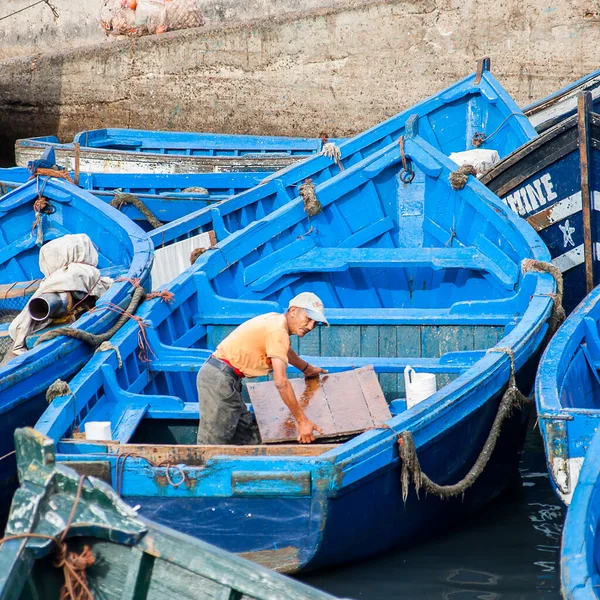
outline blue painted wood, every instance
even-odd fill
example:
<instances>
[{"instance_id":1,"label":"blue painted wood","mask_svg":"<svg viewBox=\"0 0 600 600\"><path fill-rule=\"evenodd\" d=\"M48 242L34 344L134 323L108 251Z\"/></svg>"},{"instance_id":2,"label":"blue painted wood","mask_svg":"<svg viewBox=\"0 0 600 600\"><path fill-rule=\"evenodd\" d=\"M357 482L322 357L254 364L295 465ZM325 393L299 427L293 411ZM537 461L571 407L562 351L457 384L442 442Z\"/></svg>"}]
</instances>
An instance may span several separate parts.
<instances>
[{"instance_id":1,"label":"blue painted wood","mask_svg":"<svg viewBox=\"0 0 600 600\"><path fill-rule=\"evenodd\" d=\"M484 148L497 150L502 158L536 136L536 132L507 93L489 72L483 69L480 84L475 84L476 75L472 74L441 92L340 144L341 164L345 171L350 171L354 165L396 142L405 132L405 125L411 115L418 115L422 137L435 148L446 154L473 148L472 139L475 133L491 133L499 127L505 136L495 135L484 142ZM297 187L310 177L315 185L324 183L340 172L340 167L330 158L319 154L266 177L264 186L242 193L216 208L207 208L158 229L152 235L156 246L165 245L197 234L214 225L214 212L218 213L227 232L234 233L255 219L260 219L299 196ZM424 184L420 173L427 174L429 188L436 172L440 172L436 162L423 155L413 185L402 187L402 195L396 192L399 182L397 173L384 181L381 172L385 165L385 156L381 161L363 165L358 176L362 185L358 190L356 176L339 181L337 185L346 185L358 195L370 181L383 195L376 205L380 215L394 220L396 227L389 233L397 239L405 240L406 248L419 241L412 239L412 235L423 235L421 224L422 216L413 214L418 208L423 191L418 188ZM362 222L361 210L353 204L353 212L349 215L339 206L341 217L352 226ZM452 193L444 183L442 188L447 196ZM423 228L427 227L428 219L424 219ZM450 236L446 231L444 244ZM441 206L448 204L444 199Z\"/></svg>"},{"instance_id":2,"label":"blue painted wood","mask_svg":"<svg viewBox=\"0 0 600 600\"><path fill-rule=\"evenodd\" d=\"M600 318L600 288L596 287L577 307L557 332L546 349L536 377L536 400L551 482L556 493L563 502L569 505L577 483L580 470L595 431L600 423L600 381L598 375L600 352L598 325Z\"/></svg>"},{"instance_id":3,"label":"blue painted wood","mask_svg":"<svg viewBox=\"0 0 600 600\"><path fill-rule=\"evenodd\" d=\"M236 171L273 171L321 151L324 143L323 138L295 138L279 136L261 136L120 129L104 129L82 132L76 135L72 143L61 144L54 135L16 140L15 147L16 162L20 166L26 166L28 161L39 158L49 147L55 150L57 164L71 169L75 168L75 144L79 144L78 152L80 164L83 170L116 172L121 173L180 173ZM333 144L342 140L332 139Z\"/></svg>"},{"instance_id":4,"label":"blue painted wood","mask_svg":"<svg viewBox=\"0 0 600 600\"><path fill-rule=\"evenodd\" d=\"M562 535L561 558L561 593L566 600L592 600L600 597L600 566L600 432L596 432L592 437L570 505L568 509Z\"/></svg>"},{"instance_id":5,"label":"blue painted wood","mask_svg":"<svg viewBox=\"0 0 600 600\"><path fill-rule=\"evenodd\" d=\"M110 462L112 483L117 486L117 453L136 453L119 464L119 485L123 498L146 516L284 570L301 570L363 558L440 530L457 515L465 516L498 494L515 472L528 414L517 410L503 428L501 441L483 478L460 499L445 501L411 492L405 507L401 496L397 433L408 428L413 434L425 472L441 483L455 483L468 472L481 449L509 379L510 361L505 353L485 353L496 344L514 350L519 386L529 390L552 308L553 279L546 273L521 274L513 268L526 258L548 260L548 253L538 236L472 176L463 191L450 190L449 176L456 166L417 134L418 124L412 122L411 137L405 137L405 154L416 174L421 197L397 178L403 162L394 139L316 185L315 192L324 210L309 218L300 199L295 196L278 206L273 198L281 196L281 183L273 179L245 195L269 200L260 218L239 228L257 212L254 208L241 217L237 210L250 206L240 194L204 216L203 226L212 227L211 216L218 214L233 233L199 257L195 265L167 285L176 298L170 303L153 300L142 307L138 315L153 326L147 329L153 356L149 362L139 360L137 323L127 324L113 339L124 364L119 370L115 351L96 355L71 383L72 394L55 400L35 426L58 443L57 459L65 463L98 460ZM199 447L194 444L197 423L191 419L197 368L231 328L258 314L285 310L292 295L311 289L323 298L331 328L319 327L297 342L298 351L310 361L334 371L371 363L375 367L390 401L403 399L402 372L407 365L436 373L441 386L437 393L411 409L400 411L388 422L389 428L369 431L334 447L312 446ZM71 438L74 427L99 416L116 424L128 408L146 402L151 406L126 445L95 444ZM423 207L423 224L410 249L398 233L405 189ZM310 269L277 275L264 290L252 290L252 283L272 273L280 262L304 260ZM345 269L313 268L313 250L328 250L330 264L339 256L361 257ZM506 258L493 271L472 259L482 246L501 251ZM174 487L167 482L165 467L156 467L139 457L180 465L187 483ZM364 511L372 497L378 498L377 511ZM431 255L454 258L432 266ZM291 551L297 559L292 565L285 560ZM429 132L442 126L432 118ZM404 262L394 265L396 251ZM468 89L481 96L471 81ZM503 281L510 272L511 287ZM180 223L177 235L186 235Z\"/></svg>"},{"instance_id":6,"label":"blue painted wood","mask_svg":"<svg viewBox=\"0 0 600 600\"><path fill-rule=\"evenodd\" d=\"M114 173L95 173L80 173L78 186L92 192L96 197L109 203L114 199L117 192L135 194L161 222L166 223L183 217L204 207L209 207L230 197L260 184L265 173L255 172L209 173L174 174L168 173L155 174L141 173L132 174ZM28 181L32 175L27 169L22 167L0 169L0 196ZM120 210L147 231L151 228L145 217L133 205L124 205ZM195 188L204 188L207 193L189 192ZM72 171L70 177L75 178Z\"/></svg>"},{"instance_id":7,"label":"blue painted wood","mask_svg":"<svg viewBox=\"0 0 600 600\"><path fill-rule=\"evenodd\" d=\"M585 76L563 88L525 107L523 111L537 131L541 133L577 112L577 97L580 93L588 91L592 93L595 111L599 113L600 105L600 69Z\"/></svg>"},{"instance_id":8,"label":"blue painted wood","mask_svg":"<svg viewBox=\"0 0 600 600\"><path fill-rule=\"evenodd\" d=\"M87 233L98 249L100 270L116 278L138 278L144 286L149 287L149 271L153 258L152 244L144 232L125 217L88 193L60 180L44 178L33 180L3 197L0 204L0 285L43 277L38 264L39 249L35 242L37 230L31 230L35 219L33 204L40 192L51 204L55 212L41 216L45 242L65 233ZM36 347L0 366L0 411L3 434L0 441L0 456L9 453L13 448L14 427L34 423L46 407L45 391L57 379L68 380L81 368L93 353L93 349L88 345L72 338L58 337ZM98 302L95 311L86 313L72 327L94 334L102 333L113 326L119 315L107 307L115 305L127 308L135 288L127 281L115 282ZM9 458L0 462L0 511L6 513L16 481L15 462ZM13 301L9 298L0 300L0 310L15 309Z\"/></svg>"},{"instance_id":9,"label":"blue painted wood","mask_svg":"<svg viewBox=\"0 0 600 600\"><path fill-rule=\"evenodd\" d=\"M600 116L592 111L590 115L589 135L586 141L579 141L577 114L566 118L510 155L482 177L482 181L519 215L527 219L538 232L548 247L554 263L563 273L565 293L563 303L567 312L571 311L587 293L584 258L584 233L582 211L582 180L580 162L580 145L586 145L589 153L589 180L592 218L591 233L593 255L594 284L600 283L600 265L595 247L600 239L600 221L597 216L600 204ZM596 102L595 109L600 111L600 102Z\"/></svg>"}]
</instances>

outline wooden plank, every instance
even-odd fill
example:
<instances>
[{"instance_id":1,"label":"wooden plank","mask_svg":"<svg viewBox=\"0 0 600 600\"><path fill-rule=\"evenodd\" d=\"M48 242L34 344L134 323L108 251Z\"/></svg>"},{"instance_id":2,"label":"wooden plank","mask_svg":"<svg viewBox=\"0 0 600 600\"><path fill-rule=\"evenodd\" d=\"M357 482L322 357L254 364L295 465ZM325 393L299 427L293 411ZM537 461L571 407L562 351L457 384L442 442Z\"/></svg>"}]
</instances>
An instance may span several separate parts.
<instances>
[{"instance_id":1,"label":"wooden plank","mask_svg":"<svg viewBox=\"0 0 600 600\"><path fill-rule=\"evenodd\" d=\"M373 423L377 424L381 424L390 418L390 412L376 375L373 370L357 369L355 373L361 388L363 395L366 400L367 406Z\"/></svg>"},{"instance_id":2,"label":"wooden plank","mask_svg":"<svg viewBox=\"0 0 600 600\"><path fill-rule=\"evenodd\" d=\"M578 124L580 167L581 189L582 212L584 235L584 249L586 284L587 292L590 293L594 287L593 248L594 241L592 231L592 201L590 187L589 158L589 145L590 131L589 116L591 111L592 101L591 93L587 92L578 97Z\"/></svg>"},{"instance_id":3,"label":"wooden plank","mask_svg":"<svg viewBox=\"0 0 600 600\"><path fill-rule=\"evenodd\" d=\"M366 366L359 369L327 375L319 379L296 379L291 381L295 393L299 403L308 418L323 429L321 439L341 437L361 432L371 427L378 426L391 417L379 382L372 366ZM264 444L296 440L298 434L296 422L282 400L273 382L248 384L248 389L262 438Z\"/></svg>"},{"instance_id":4,"label":"wooden plank","mask_svg":"<svg viewBox=\"0 0 600 600\"><path fill-rule=\"evenodd\" d=\"M148 554L139 548L133 547L130 553L130 562L121 596L121 600L146 600L150 584L155 557Z\"/></svg>"}]
</instances>

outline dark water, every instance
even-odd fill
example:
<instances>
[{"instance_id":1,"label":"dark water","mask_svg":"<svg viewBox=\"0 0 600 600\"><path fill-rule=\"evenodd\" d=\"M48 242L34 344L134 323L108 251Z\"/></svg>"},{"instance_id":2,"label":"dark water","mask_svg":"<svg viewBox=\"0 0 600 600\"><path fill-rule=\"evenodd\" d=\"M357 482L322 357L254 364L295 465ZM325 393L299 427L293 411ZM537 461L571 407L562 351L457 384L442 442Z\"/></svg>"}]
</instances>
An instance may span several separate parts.
<instances>
[{"instance_id":1,"label":"dark water","mask_svg":"<svg viewBox=\"0 0 600 600\"><path fill-rule=\"evenodd\" d=\"M375 600L397 598L403 599L512 600L540 597L549 599L560 598L559 567L560 538L565 511L552 491L545 466L543 447L538 429L530 427L520 468L521 481L469 521L433 540L365 562L321 573L309 574L300 578L305 582L341 598Z\"/></svg>"}]
</instances>

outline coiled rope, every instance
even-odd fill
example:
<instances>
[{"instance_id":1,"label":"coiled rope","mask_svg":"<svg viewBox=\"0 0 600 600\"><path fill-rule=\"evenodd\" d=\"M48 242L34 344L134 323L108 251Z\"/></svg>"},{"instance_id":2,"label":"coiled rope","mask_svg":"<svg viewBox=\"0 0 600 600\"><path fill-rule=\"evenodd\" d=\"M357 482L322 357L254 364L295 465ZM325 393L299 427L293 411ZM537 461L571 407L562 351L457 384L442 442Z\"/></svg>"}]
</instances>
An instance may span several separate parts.
<instances>
[{"instance_id":1,"label":"coiled rope","mask_svg":"<svg viewBox=\"0 0 600 600\"><path fill-rule=\"evenodd\" d=\"M60 379L57 379L50 385L46 392L46 400L48 404L52 403L55 399L55 398L68 395L72 393L68 383Z\"/></svg>"},{"instance_id":2,"label":"coiled rope","mask_svg":"<svg viewBox=\"0 0 600 600\"><path fill-rule=\"evenodd\" d=\"M458 170L450 173L449 180L451 184L453 190L460 190L464 189L465 185L467 184L469 175L476 175L476 170L471 164L466 164L461 166Z\"/></svg>"},{"instance_id":3,"label":"coiled rope","mask_svg":"<svg viewBox=\"0 0 600 600\"><path fill-rule=\"evenodd\" d=\"M299 186L298 191L304 202L304 209L309 217L315 216L322 212L322 205L316 196L314 183L312 183L312 179L308 178L304 183Z\"/></svg>"},{"instance_id":4,"label":"coiled rope","mask_svg":"<svg viewBox=\"0 0 600 600\"><path fill-rule=\"evenodd\" d=\"M130 193L124 193L116 192L114 197L110 204L110 205L120 211L124 204L129 204L135 207L145 218L151 226L151 227L155 229L162 226L163 224L144 203L140 198Z\"/></svg>"},{"instance_id":5,"label":"coiled rope","mask_svg":"<svg viewBox=\"0 0 600 600\"><path fill-rule=\"evenodd\" d=\"M504 421L511 415L514 408L521 407L531 401L518 390L515 378L515 362L513 349L504 347L496 347L488 350L487 353L501 352L507 354L510 359L510 374L508 386L500 402L499 407L487 438L481 451L475 462L467 474L458 483L447 485L441 485L434 482L422 471L415 444L411 431L400 432L398 439L399 453L402 461L401 480L403 502L407 501L411 480L414 484L417 498L421 489L442 499L448 499L463 494L474 484L485 468L496 446Z\"/></svg>"}]
</instances>

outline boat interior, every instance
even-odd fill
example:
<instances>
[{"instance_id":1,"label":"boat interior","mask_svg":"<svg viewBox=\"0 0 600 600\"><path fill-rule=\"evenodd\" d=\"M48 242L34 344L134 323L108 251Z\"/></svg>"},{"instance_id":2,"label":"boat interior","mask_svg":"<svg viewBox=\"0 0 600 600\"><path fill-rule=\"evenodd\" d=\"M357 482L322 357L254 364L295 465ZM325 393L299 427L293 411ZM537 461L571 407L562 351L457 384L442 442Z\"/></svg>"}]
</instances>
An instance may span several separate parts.
<instances>
[{"instance_id":1,"label":"boat interior","mask_svg":"<svg viewBox=\"0 0 600 600\"><path fill-rule=\"evenodd\" d=\"M301 291L313 291L322 298L331 327L320 326L302 339L292 338L294 349L313 363L334 372L373 364L393 415L406 410L403 372L406 366L436 374L438 394L465 373L509 332L526 310L534 290L534 276L520 275L520 259L531 254L531 246L497 199L476 181L457 192L447 182L453 164L417 138L405 141L414 174L411 184L401 181L402 160L396 142L374 154L368 164L349 168L314 190L323 210L309 217L301 199L292 200L201 256L193 267L169 285L175 296L172 302L152 301L141 314L146 322L141 350L137 323L126 326L115 338L120 358L111 352L93 359L78 376L74 394L54 401L36 427L61 442L61 453L94 452L94 445L76 440L85 421L111 421L113 441L105 444L111 452L136 451L162 444L177 445L180 458L200 460L209 449L195 446L199 412L195 382L197 371L218 343L237 325L254 316L272 311L283 312L290 298ZM234 447L233 454L280 453L282 446L266 447Z\"/></svg>"}]
</instances>

